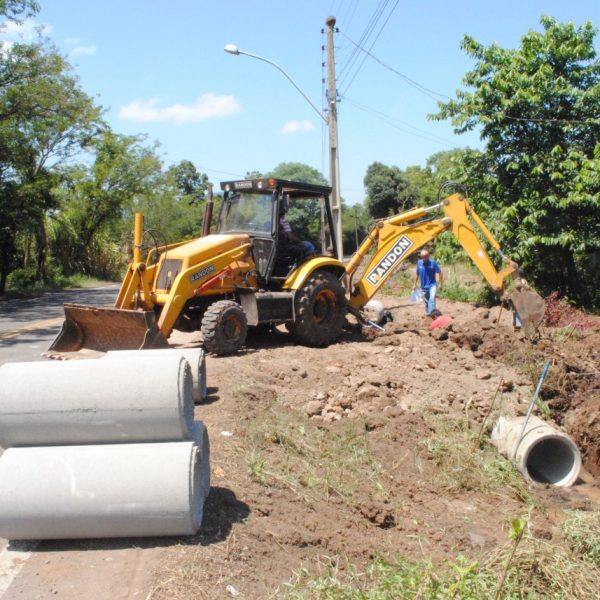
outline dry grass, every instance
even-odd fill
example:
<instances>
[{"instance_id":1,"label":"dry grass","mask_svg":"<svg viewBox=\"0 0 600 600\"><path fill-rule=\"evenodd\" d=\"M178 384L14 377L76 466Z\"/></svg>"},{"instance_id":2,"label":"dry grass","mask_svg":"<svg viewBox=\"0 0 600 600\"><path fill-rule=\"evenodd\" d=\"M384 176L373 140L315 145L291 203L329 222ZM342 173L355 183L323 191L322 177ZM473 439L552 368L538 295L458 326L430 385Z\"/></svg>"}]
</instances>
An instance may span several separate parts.
<instances>
[{"instance_id":1,"label":"dry grass","mask_svg":"<svg viewBox=\"0 0 600 600\"><path fill-rule=\"evenodd\" d=\"M572 511L566 511L567 518L562 527L564 537L566 541L575 553L582 557L583 559L588 560L600 568L600 510L587 512L574 510Z\"/></svg>"},{"instance_id":2,"label":"dry grass","mask_svg":"<svg viewBox=\"0 0 600 600\"><path fill-rule=\"evenodd\" d=\"M336 495L348 505L352 505L355 492L366 485L370 487L375 497L386 495L380 480L382 468L369 449L366 432L356 423L350 423L336 431L321 429L306 421L305 417L290 409L282 410L278 404L273 403L263 410L259 416L244 424L248 451L246 459L249 474L255 480L267 486L285 487L308 503L319 501L328 501L332 495Z\"/></svg>"},{"instance_id":3,"label":"dry grass","mask_svg":"<svg viewBox=\"0 0 600 600\"><path fill-rule=\"evenodd\" d=\"M421 447L425 449L429 458L433 460L437 467L435 475L435 485L446 491L455 493L466 492L492 492L513 497L531 506L534 501L521 475L513 464L498 454L497 450L490 445L486 438L480 439L477 431L471 430L466 420L450 421L429 417L435 432L431 437L421 442Z\"/></svg>"}]
</instances>

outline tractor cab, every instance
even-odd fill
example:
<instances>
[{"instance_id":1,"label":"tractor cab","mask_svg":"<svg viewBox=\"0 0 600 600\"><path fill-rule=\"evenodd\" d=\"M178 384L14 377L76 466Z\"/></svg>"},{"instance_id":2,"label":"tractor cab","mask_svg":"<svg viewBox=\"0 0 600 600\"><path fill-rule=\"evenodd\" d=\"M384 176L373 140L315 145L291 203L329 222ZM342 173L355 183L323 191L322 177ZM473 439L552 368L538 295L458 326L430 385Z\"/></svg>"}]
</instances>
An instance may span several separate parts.
<instances>
[{"instance_id":1,"label":"tractor cab","mask_svg":"<svg viewBox=\"0 0 600 600\"><path fill-rule=\"evenodd\" d=\"M327 255L337 256L337 242L332 234L334 230L329 200L331 187L271 178L246 180L220 183L224 194L218 220L217 234L247 234L252 241L252 252L259 279L262 283L282 281L296 268L312 256ZM286 229L294 232L291 237Z\"/></svg>"}]
</instances>

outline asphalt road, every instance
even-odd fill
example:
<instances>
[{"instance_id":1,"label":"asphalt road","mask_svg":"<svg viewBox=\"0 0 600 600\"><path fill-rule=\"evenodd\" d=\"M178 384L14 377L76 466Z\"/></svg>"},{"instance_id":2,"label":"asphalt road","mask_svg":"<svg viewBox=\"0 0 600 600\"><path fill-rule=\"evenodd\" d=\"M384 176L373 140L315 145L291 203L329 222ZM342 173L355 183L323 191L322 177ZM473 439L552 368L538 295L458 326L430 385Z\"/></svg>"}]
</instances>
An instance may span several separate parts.
<instances>
[{"instance_id":1,"label":"asphalt road","mask_svg":"<svg viewBox=\"0 0 600 600\"><path fill-rule=\"evenodd\" d=\"M67 302L101 306L113 304L119 287L118 283L95 288L76 289L45 293L39 297L28 299L15 299L0 301L0 363L43 360L42 353L46 351L60 330L63 319L63 304Z\"/></svg>"}]
</instances>

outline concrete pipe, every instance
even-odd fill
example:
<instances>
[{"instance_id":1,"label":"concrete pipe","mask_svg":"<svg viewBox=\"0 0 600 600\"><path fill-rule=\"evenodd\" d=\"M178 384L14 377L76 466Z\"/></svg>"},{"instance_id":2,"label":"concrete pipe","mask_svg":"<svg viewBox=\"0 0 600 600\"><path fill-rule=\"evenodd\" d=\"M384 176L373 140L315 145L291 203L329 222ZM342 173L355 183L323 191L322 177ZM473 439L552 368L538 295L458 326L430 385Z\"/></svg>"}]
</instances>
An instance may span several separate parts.
<instances>
[{"instance_id":1,"label":"concrete pipe","mask_svg":"<svg viewBox=\"0 0 600 600\"><path fill-rule=\"evenodd\" d=\"M515 460L519 470L529 482L547 483L557 486L570 486L577 480L581 467L581 456L577 447L569 437L555 427L535 416L530 416L523 432L524 417L509 419L503 417L499 418L493 429L491 439L500 452L509 458Z\"/></svg>"},{"instance_id":2,"label":"concrete pipe","mask_svg":"<svg viewBox=\"0 0 600 600\"><path fill-rule=\"evenodd\" d=\"M0 367L0 445L5 448L16 446L78 445L83 444L173 441L190 440L194 409L190 368L186 360L177 356L149 358L142 363L138 360L124 358L119 361L91 360L24 363L9 363Z\"/></svg>"},{"instance_id":3,"label":"concrete pipe","mask_svg":"<svg viewBox=\"0 0 600 600\"><path fill-rule=\"evenodd\" d=\"M196 533L201 523L206 492L202 480L204 468L210 457L202 455L202 448L191 442L177 442L82 446L68 446L13 448L6 450L0 460L0 536L10 540L96 538L177 535L190 535Z\"/></svg>"},{"instance_id":4,"label":"concrete pipe","mask_svg":"<svg viewBox=\"0 0 600 600\"><path fill-rule=\"evenodd\" d=\"M376 323L381 324L384 318L385 312L385 308L382 302L375 300L369 300L364 307L363 311L367 319Z\"/></svg>"},{"instance_id":5,"label":"concrete pipe","mask_svg":"<svg viewBox=\"0 0 600 600\"><path fill-rule=\"evenodd\" d=\"M180 349L133 350L108 351L106 357L111 359L130 358L136 358L142 361L149 357L183 356L191 366L193 392L193 396L196 403L200 403L207 399L207 382L205 353L203 349L199 348L182 348Z\"/></svg>"}]
</instances>

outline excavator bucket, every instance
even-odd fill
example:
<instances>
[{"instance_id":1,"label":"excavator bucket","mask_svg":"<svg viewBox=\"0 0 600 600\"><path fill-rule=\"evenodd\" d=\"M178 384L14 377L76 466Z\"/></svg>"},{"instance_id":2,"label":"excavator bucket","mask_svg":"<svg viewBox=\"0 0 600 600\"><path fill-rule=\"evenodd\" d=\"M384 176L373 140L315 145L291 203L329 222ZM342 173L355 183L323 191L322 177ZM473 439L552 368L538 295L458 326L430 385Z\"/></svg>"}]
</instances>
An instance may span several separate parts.
<instances>
[{"instance_id":1,"label":"excavator bucket","mask_svg":"<svg viewBox=\"0 0 600 600\"><path fill-rule=\"evenodd\" d=\"M539 294L530 289L522 289L514 291L510 294L510 299L522 323L523 329L527 336L535 333L541 324L545 313L545 302Z\"/></svg>"},{"instance_id":2,"label":"excavator bucket","mask_svg":"<svg viewBox=\"0 0 600 600\"><path fill-rule=\"evenodd\" d=\"M156 325L154 311L141 311L99 307L76 304L64 304L65 318L62 329L50 347L49 352L74 352L84 349L100 351L134 349L168 348L167 341Z\"/></svg>"}]
</instances>

